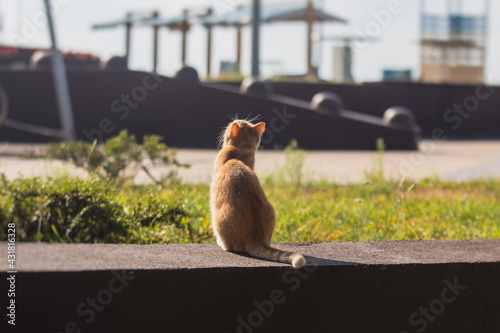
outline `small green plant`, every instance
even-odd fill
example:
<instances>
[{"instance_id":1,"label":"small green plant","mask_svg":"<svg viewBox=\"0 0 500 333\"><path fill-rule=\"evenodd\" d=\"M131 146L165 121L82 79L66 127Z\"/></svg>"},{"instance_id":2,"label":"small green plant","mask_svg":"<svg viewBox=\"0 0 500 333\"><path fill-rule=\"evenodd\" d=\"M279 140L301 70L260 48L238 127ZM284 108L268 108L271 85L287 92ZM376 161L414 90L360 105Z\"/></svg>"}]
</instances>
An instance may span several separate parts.
<instances>
[{"instance_id":1,"label":"small green plant","mask_svg":"<svg viewBox=\"0 0 500 333\"><path fill-rule=\"evenodd\" d=\"M377 138L376 144L377 150L377 155L374 159L374 168L371 170L365 170L364 174L367 181L374 183L382 183L386 181L385 172L384 162L385 144L383 138Z\"/></svg>"},{"instance_id":2,"label":"small green plant","mask_svg":"<svg viewBox=\"0 0 500 333\"><path fill-rule=\"evenodd\" d=\"M285 156L286 160L284 166L274 173L265 178L265 183L289 184L293 185L297 187L303 183L303 169L306 151L302 149L300 149L297 140L292 139L288 145L284 148Z\"/></svg>"},{"instance_id":3,"label":"small green plant","mask_svg":"<svg viewBox=\"0 0 500 333\"><path fill-rule=\"evenodd\" d=\"M176 173L178 167L189 167L189 165L180 163L176 158L176 150L168 147L166 144L162 143L162 137L155 135L147 135L143 137L143 144L138 144L134 135L127 132L127 130L122 130L119 135L109 139L100 146L95 143L90 143L81 141L77 141L68 143L51 143L46 149L44 157L68 161L79 167L96 174L103 178L108 179L124 181L133 178L139 170L143 170L155 183L160 184L175 179ZM167 175L162 179L158 179L153 176L149 170L151 165L160 165L173 167Z\"/></svg>"}]
</instances>

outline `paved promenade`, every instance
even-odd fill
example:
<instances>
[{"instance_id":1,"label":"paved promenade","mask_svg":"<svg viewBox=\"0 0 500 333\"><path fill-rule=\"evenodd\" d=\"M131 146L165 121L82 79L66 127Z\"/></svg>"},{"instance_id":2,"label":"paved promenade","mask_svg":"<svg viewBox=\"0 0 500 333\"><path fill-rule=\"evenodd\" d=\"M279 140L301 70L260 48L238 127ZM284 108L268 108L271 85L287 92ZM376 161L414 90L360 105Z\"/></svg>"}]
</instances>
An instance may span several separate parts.
<instances>
[{"instance_id":1,"label":"paved promenade","mask_svg":"<svg viewBox=\"0 0 500 333\"><path fill-rule=\"evenodd\" d=\"M403 176L418 180L423 178L436 176L442 179L448 179L458 181L489 177L500 177L500 141L447 141L439 142L423 141L420 146L421 150L417 152L390 151L384 153L384 169L387 176L399 178ZM343 183L365 181L365 171L373 170L376 164L377 152L371 151L309 151L306 155L304 166L304 175L306 179L317 180L321 179ZM10 178L20 175L27 177L48 175L67 172L74 173L83 173L61 162L38 159L26 159L21 156L25 151L39 151L44 145L29 145L0 143L0 173L4 173ZM182 149L177 152L180 162L192 164L190 169L180 171L181 178L187 182L209 182L213 172L213 164L217 151L213 150L198 150ZM272 173L284 165L286 158L284 152L266 150L257 152L256 163L256 172L261 176ZM136 180L139 184L149 180L145 174L139 174ZM153 167L152 172L158 174L167 173L165 169Z\"/></svg>"}]
</instances>

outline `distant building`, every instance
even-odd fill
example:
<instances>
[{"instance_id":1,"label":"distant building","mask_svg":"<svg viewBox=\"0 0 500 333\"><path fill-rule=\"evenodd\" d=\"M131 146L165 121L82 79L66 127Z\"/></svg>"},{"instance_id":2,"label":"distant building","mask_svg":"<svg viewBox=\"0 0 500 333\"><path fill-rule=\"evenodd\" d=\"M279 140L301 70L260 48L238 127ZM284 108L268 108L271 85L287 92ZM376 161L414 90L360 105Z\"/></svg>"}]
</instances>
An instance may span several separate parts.
<instances>
[{"instance_id":1,"label":"distant building","mask_svg":"<svg viewBox=\"0 0 500 333\"><path fill-rule=\"evenodd\" d=\"M479 83L484 81L484 75L486 48L487 24L487 7L484 15L464 15L461 11L460 0L448 0L448 15L436 15L425 13L425 6L422 4L421 23L421 81L435 83Z\"/></svg>"},{"instance_id":2,"label":"distant building","mask_svg":"<svg viewBox=\"0 0 500 333\"><path fill-rule=\"evenodd\" d=\"M402 82L411 82L412 80L412 71L410 70L394 70L386 69L384 70L383 71L383 81Z\"/></svg>"},{"instance_id":3,"label":"distant building","mask_svg":"<svg viewBox=\"0 0 500 333\"><path fill-rule=\"evenodd\" d=\"M223 74L235 74L239 73L238 65L237 62L230 61L226 61L222 60L224 61L220 61L220 73Z\"/></svg>"}]
</instances>

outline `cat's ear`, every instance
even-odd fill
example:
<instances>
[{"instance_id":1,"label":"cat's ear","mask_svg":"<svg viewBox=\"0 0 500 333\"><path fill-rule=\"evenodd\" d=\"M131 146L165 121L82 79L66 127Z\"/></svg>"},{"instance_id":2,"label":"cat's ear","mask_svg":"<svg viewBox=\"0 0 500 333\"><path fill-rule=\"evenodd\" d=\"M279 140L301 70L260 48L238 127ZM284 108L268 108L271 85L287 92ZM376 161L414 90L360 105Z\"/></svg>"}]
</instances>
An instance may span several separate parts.
<instances>
[{"instance_id":1,"label":"cat's ear","mask_svg":"<svg viewBox=\"0 0 500 333\"><path fill-rule=\"evenodd\" d=\"M263 122L261 122L252 126L254 130L256 130L259 136L260 136L264 133L265 129L265 123Z\"/></svg>"},{"instance_id":2,"label":"cat's ear","mask_svg":"<svg viewBox=\"0 0 500 333\"><path fill-rule=\"evenodd\" d=\"M240 129L238 125L239 124L233 123L230 132L230 137L231 139L235 139L239 137L240 131Z\"/></svg>"}]
</instances>

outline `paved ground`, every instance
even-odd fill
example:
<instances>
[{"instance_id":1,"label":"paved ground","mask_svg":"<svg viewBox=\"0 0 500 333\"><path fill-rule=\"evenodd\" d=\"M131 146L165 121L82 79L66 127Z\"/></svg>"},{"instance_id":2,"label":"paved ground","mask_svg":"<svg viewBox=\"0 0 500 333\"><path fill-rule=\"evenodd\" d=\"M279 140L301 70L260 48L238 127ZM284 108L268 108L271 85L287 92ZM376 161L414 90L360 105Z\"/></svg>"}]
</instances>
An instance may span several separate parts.
<instances>
[{"instance_id":1,"label":"paved ground","mask_svg":"<svg viewBox=\"0 0 500 333\"><path fill-rule=\"evenodd\" d=\"M385 172L387 176L399 178L403 176L418 180L427 177L437 176L443 179L460 180L476 179L483 177L500 177L500 141L449 141L437 142L423 141L420 146L421 150L417 152L390 151L384 154ZM374 169L377 153L372 151L309 151L306 156L304 168L305 177L311 179L322 179L344 183L364 181L364 172ZM0 173L4 173L11 178L21 174L25 176L45 176L52 173L76 172L63 163L53 162L37 159L26 159L19 157L23 152L43 149L44 145L25 145L0 143ZM180 172L182 179L189 182L209 182L213 172L213 162L217 153L215 150L178 150L178 159L182 162L192 164L191 168ZM276 151L258 151L256 159L256 170L259 175L270 174L285 164L285 153ZM149 179L143 174L138 174L137 182L145 182ZM153 173L161 174L166 172L160 168L153 168Z\"/></svg>"},{"instance_id":2,"label":"paved ground","mask_svg":"<svg viewBox=\"0 0 500 333\"><path fill-rule=\"evenodd\" d=\"M231 267L260 267L283 266L286 265L252 258L223 251L218 246L209 244L178 244L144 245L86 244L18 243L16 247L17 267L18 271L87 271L121 269L185 269ZM396 241L374 242L320 243L302 243L274 244L278 248L303 254L312 266L361 265L430 264L447 263L471 263L500 262L500 239L492 240L455 240L433 241ZM0 271L7 268L6 255L0 262ZM0 246L1 253L7 253L7 243L3 242Z\"/></svg>"}]
</instances>

